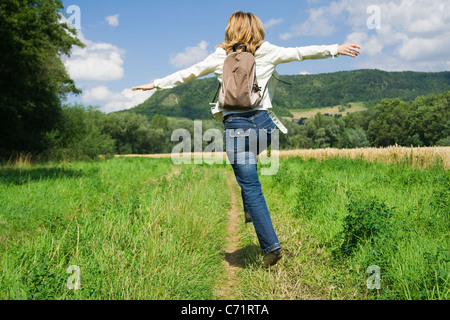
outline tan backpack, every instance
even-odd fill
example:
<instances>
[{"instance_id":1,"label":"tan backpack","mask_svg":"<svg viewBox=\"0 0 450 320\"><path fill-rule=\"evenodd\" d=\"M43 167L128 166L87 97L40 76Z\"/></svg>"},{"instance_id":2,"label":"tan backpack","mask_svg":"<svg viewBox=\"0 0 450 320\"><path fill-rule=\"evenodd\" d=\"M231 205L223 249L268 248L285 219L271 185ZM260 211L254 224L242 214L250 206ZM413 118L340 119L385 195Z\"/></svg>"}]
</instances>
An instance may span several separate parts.
<instances>
[{"instance_id":1,"label":"tan backpack","mask_svg":"<svg viewBox=\"0 0 450 320\"><path fill-rule=\"evenodd\" d=\"M256 62L253 54L246 52L233 52L226 57L223 67L223 80L219 90L219 95L218 102L220 107L227 110L250 110L259 107L262 101L261 89L258 85L256 74Z\"/></svg>"}]
</instances>

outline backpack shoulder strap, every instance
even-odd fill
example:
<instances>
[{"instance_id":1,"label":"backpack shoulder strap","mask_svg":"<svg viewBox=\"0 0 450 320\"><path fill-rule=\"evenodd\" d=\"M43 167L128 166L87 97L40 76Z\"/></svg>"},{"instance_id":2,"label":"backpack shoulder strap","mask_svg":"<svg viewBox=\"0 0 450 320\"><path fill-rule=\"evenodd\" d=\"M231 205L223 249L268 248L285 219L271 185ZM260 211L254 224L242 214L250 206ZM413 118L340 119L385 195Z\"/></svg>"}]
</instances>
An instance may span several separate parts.
<instances>
[{"instance_id":1,"label":"backpack shoulder strap","mask_svg":"<svg viewBox=\"0 0 450 320\"><path fill-rule=\"evenodd\" d=\"M216 103L216 101L218 97L221 87L221 84L219 83L216 93L211 103L212 104Z\"/></svg>"}]
</instances>

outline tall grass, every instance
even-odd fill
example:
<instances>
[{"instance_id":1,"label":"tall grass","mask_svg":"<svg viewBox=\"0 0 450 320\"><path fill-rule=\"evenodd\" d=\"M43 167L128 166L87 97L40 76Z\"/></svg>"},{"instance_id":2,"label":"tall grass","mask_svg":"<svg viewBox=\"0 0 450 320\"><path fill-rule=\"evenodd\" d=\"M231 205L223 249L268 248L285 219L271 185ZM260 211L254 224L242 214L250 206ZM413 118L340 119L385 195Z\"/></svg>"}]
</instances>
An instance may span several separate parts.
<instances>
[{"instance_id":1,"label":"tall grass","mask_svg":"<svg viewBox=\"0 0 450 320\"><path fill-rule=\"evenodd\" d=\"M262 177L265 195L279 239L285 250L285 258L271 270L267 271L260 268L261 258L249 259L241 274L243 281L238 294L248 299L450 299L450 251L448 232L450 228L450 173L441 167L426 169L349 159L307 160L292 158L281 161L279 175ZM381 285L380 290L367 287L367 280L372 275L366 272L369 266L380 267ZM258 243L250 226L242 226L242 246L249 249Z\"/></svg>"},{"instance_id":2,"label":"tall grass","mask_svg":"<svg viewBox=\"0 0 450 320\"><path fill-rule=\"evenodd\" d=\"M0 299L215 299L216 286L222 283L226 274L222 264L231 197L226 180L225 166L194 165L174 166L170 159L120 158L89 163L82 162L48 165L25 164L0 166ZM240 247L235 254L240 257L238 280L231 289L234 298L249 300L270 299L449 299L450 248L448 234L450 223L450 173L439 160L428 168L414 167L410 161L394 164L358 159L324 158L320 160L296 158L281 159L278 175L261 177L264 194L280 241L285 251L285 258L269 270L262 268L262 256L252 224L240 223ZM379 266L381 278L381 289L367 288L369 266ZM73 264L80 269L81 288L77 290L68 289L67 283L72 274L66 272Z\"/></svg>"},{"instance_id":3,"label":"tall grass","mask_svg":"<svg viewBox=\"0 0 450 320\"><path fill-rule=\"evenodd\" d=\"M3 167L0 171L0 298L5 299L212 299L215 282L221 277L221 249L224 243L228 194L214 192L227 187L221 170L211 171L202 166L178 168L174 175L171 160L135 159L114 159L95 163L75 163L55 166ZM81 289L71 291L66 284L71 274L66 272L70 265L77 265L80 271Z\"/></svg>"},{"instance_id":4,"label":"tall grass","mask_svg":"<svg viewBox=\"0 0 450 320\"><path fill-rule=\"evenodd\" d=\"M449 267L450 257L448 233L449 227L450 176L448 171L441 169L428 170L377 163L371 164L362 161L346 160L329 160L324 162L293 160L286 162L282 174L274 178L277 187L288 178L292 182L289 187L294 189L293 197L286 199L290 204L290 211L294 218L307 229L313 241L329 255L328 266L336 271L335 281L344 285L340 288L345 291L345 287L351 287L347 281L357 284L360 293L368 297L422 299L448 298L450 286L449 279ZM364 280L370 276L365 271L372 265L378 265L382 271L382 290L369 291Z\"/></svg>"}]
</instances>

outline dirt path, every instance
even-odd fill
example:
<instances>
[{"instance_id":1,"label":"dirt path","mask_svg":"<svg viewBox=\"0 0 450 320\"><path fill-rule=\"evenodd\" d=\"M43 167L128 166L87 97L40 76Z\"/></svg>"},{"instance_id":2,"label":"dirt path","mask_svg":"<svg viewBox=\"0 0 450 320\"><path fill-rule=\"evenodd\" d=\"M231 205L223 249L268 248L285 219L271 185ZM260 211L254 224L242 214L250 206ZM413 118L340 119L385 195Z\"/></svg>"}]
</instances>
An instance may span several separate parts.
<instances>
[{"instance_id":1,"label":"dirt path","mask_svg":"<svg viewBox=\"0 0 450 320\"><path fill-rule=\"evenodd\" d=\"M243 266L243 262L239 247L239 223L242 213L238 207L239 201L236 188L237 184L234 176L231 172L227 174L227 180L229 192L231 193L231 208L228 213L229 217L229 222L227 230L228 237L227 238L227 243L225 249L225 258L223 262L226 270L226 280L218 286L215 291L216 299L221 300L231 300L235 299L233 289L239 284L238 273Z\"/></svg>"}]
</instances>

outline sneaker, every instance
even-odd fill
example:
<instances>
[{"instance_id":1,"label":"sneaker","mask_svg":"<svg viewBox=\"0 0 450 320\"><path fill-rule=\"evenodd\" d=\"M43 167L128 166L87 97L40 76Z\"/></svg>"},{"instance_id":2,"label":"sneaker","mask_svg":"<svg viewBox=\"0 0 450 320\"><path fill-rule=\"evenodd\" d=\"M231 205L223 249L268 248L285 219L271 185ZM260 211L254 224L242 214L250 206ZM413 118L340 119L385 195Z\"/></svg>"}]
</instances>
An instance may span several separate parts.
<instances>
[{"instance_id":1,"label":"sneaker","mask_svg":"<svg viewBox=\"0 0 450 320\"><path fill-rule=\"evenodd\" d=\"M244 214L245 212L245 223L251 223L252 221L251 217L248 212L245 211Z\"/></svg>"},{"instance_id":2,"label":"sneaker","mask_svg":"<svg viewBox=\"0 0 450 320\"><path fill-rule=\"evenodd\" d=\"M277 249L265 255L264 260L264 266L267 268L276 264L282 257L281 249Z\"/></svg>"}]
</instances>

